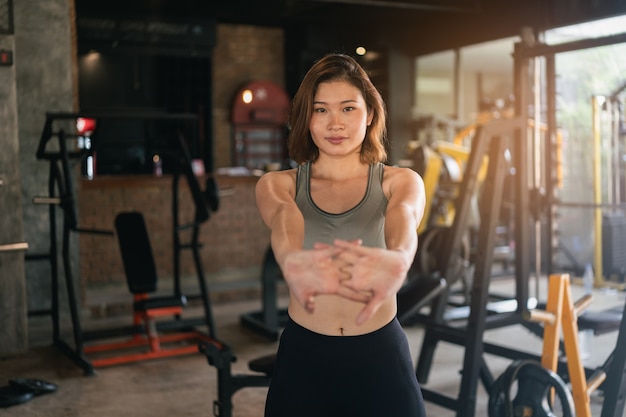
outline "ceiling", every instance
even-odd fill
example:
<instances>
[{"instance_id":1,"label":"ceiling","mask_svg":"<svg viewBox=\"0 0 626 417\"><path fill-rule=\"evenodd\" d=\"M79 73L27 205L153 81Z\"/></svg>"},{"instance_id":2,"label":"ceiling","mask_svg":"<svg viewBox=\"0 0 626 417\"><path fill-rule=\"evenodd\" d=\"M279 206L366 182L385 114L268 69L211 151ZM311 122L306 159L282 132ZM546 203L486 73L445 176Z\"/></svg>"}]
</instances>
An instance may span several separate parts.
<instances>
[{"instance_id":1,"label":"ceiling","mask_svg":"<svg viewBox=\"0 0 626 417\"><path fill-rule=\"evenodd\" d=\"M211 19L221 23L246 24L283 27L289 31L307 31L309 36L333 39L345 39L357 43L373 43L390 45L414 56L518 35L523 27L528 26L538 30L626 13L626 2L619 0L598 0L582 2L578 0L223 0L75 0L78 16L89 15L122 17L126 16L161 19Z\"/></svg>"}]
</instances>

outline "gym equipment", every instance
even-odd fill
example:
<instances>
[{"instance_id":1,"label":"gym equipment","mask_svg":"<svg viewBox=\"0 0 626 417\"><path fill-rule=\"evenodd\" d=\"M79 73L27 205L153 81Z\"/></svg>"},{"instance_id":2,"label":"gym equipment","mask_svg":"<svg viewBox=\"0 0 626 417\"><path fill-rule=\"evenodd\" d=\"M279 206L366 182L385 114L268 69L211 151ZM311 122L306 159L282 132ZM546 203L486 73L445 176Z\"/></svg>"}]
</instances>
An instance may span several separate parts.
<instances>
[{"instance_id":1,"label":"gym equipment","mask_svg":"<svg viewBox=\"0 0 626 417\"><path fill-rule=\"evenodd\" d=\"M69 151L66 141L77 139L73 133L76 119L80 117L102 120L108 117L153 118L194 121L197 116L158 114L92 114L48 113L37 152L37 158L50 161L49 196L35 198L35 203L49 204L51 246L49 254L32 254L30 260L49 260L52 267L52 307L49 312L53 323L53 342L88 375L94 374L94 365L85 355L85 341L90 341L136 334L138 330L136 325L115 329L85 332L81 327L69 253L71 232L88 231L78 227L73 190L70 161L80 162L86 155L85 150ZM208 326L208 334L202 337L202 343L192 346L194 350L205 354L210 364L215 364L218 370L218 386L222 387L214 411L224 417L229 417L232 407L230 399L235 387L269 385L269 376L242 378L230 373L230 363L236 360L230 348L216 337L209 297L199 254L199 226L210 217L209 209L216 210L219 204L219 195L214 178L209 177L205 192L201 190L191 166L191 161L183 138L179 136L176 155L165 155L171 158L177 168L172 175L173 199L172 203L174 243L174 297L182 302L180 283L180 252L184 249L191 249L197 272L201 298L204 309L204 316L199 318L177 318L171 321L155 323L156 331L178 329L188 330L202 324ZM57 204L63 211L63 245L62 250L66 287L72 322L73 347L60 337L59 303L59 284L56 213ZM190 189L195 209L194 219L190 223L181 224L178 214L178 189L181 177L185 178ZM135 305L135 313L148 323L153 319L152 314L155 310L152 301L140 300ZM192 230L190 243L183 243L179 236L180 230ZM165 307L166 314L176 314L180 306L178 301ZM251 369L268 369L258 365L259 361L251 361ZM57 148L47 149L53 138L57 140ZM89 232L113 235L111 231L90 230ZM163 339L160 335L158 340L153 338L155 348ZM156 307L157 315L164 311ZM133 270L128 275L133 276Z\"/></svg>"},{"instance_id":2,"label":"gym equipment","mask_svg":"<svg viewBox=\"0 0 626 417\"><path fill-rule=\"evenodd\" d=\"M251 371L256 372L253 374L232 374L231 364L237 360L230 346L223 344L200 342L199 350L206 355L208 363L216 368L218 372L218 396L213 405L213 415L216 417L231 417L233 408L232 397L238 390L248 387L264 387L269 386L274 366L276 355L274 354L263 356L249 361L248 366Z\"/></svg>"},{"instance_id":3,"label":"gym equipment","mask_svg":"<svg viewBox=\"0 0 626 417\"><path fill-rule=\"evenodd\" d=\"M261 297L262 307L260 311L254 311L245 313L240 316L240 321L241 325L271 341L278 340L280 329L284 327L288 318L286 308L278 308L277 303L278 301L277 284L282 278L282 274L274 256L271 246L268 246L264 258L261 274Z\"/></svg>"},{"instance_id":4,"label":"gym equipment","mask_svg":"<svg viewBox=\"0 0 626 417\"><path fill-rule=\"evenodd\" d=\"M545 224L551 243L558 241L554 235L556 220L555 211L559 172L556 111L556 75L555 54L621 42L625 39L623 34L553 45L523 41L516 44L514 53L515 117L509 120L493 120L478 128L472 140L472 149L459 194L455 203L455 220L439 253L441 277L446 277L451 253L456 253L465 226L463 217L468 209L468 194L473 191L478 170L477 158L482 158L487 148L482 141L501 136L487 147L495 148L505 135L512 138L510 149L515 176L510 187L514 194L514 222L513 227L515 247L515 301L514 311L496 312L487 308L489 297L488 290L495 237L495 224L486 225L493 219L483 217L486 210L493 218L501 207L502 172L489 173L481 197L481 219L467 321L462 323L449 323L445 316L447 301L446 291L433 301L428 315L418 315L415 319L426 328L416 367L416 373L426 400L455 411L458 417L471 417L475 414L477 385L479 378L488 391L494 380L482 355L489 354L512 359L539 359L536 355L482 341L484 332L490 328L525 323L523 316L530 307L529 286L530 268L531 226L530 215L537 203L541 203L542 213L547 213ZM440 340L465 347L459 395L455 397L429 388L428 379L435 349ZM544 95L541 85L531 85L529 74L534 58L545 57L545 72L546 90ZM541 115L546 115L546 132L542 140L536 134L533 143L536 149L531 149L531 132L527 123L530 107L535 110L534 120L539 121ZM625 348L622 343L620 351L614 351L619 370L613 381L624 381L623 357ZM542 190L533 190L529 184L531 175L539 171L546 173ZM552 273L555 246L546 244L547 273ZM612 403L620 403L619 394L623 395L626 385L620 382L617 387L610 387L617 393ZM557 372L562 378L566 371L565 363L559 362ZM497 152L489 155L489 168L499 157ZM544 96L547 108L531 104L537 104ZM533 201L530 196L544 196ZM530 172L531 166L542 168ZM534 133L540 130L538 124L533 129ZM536 268L541 268L535 257Z\"/></svg>"},{"instance_id":5,"label":"gym equipment","mask_svg":"<svg viewBox=\"0 0 626 417\"><path fill-rule=\"evenodd\" d=\"M46 204L49 208L50 250L46 253L38 254L26 254L25 261L48 260L51 265L51 306L49 310L36 311L32 314L49 314L52 320L53 330L53 343L88 374L93 374L94 370L92 364L84 357L82 331L78 311L73 272L70 260L70 241L72 232L112 235L111 231L78 228L78 220L75 202L71 161L81 161L85 156L84 150L69 150L67 140L77 140L72 123L80 116L63 114L47 113L45 122L36 153L37 159L49 161L48 197L33 197L33 204ZM73 335L74 347L62 339L60 333L59 260L59 250L57 240L57 206L62 210L63 216L61 253ZM56 147L50 144L55 137L57 141Z\"/></svg>"},{"instance_id":6,"label":"gym equipment","mask_svg":"<svg viewBox=\"0 0 626 417\"><path fill-rule=\"evenodd\" d=\"M428 315L417 315L412 319L426 328L416 367L416 372L425 400L456 411L460 415L472 416L475 410L476 393L479 377L488 388L494 381L483 357L483 353L502 354L509 353L503 347L483 343L483 334L488 329L515 324L521 321L521 312L529 307L527 280L518 277L514 299L500 297L489 293L489 284L496 240L496 231L501 204L506 167L505 152L509 144L508 139L522 128L522 118L511 119L493 120L478 127L472 142L472 147L455 205L455 214L452 225L442 240L442 244L438 248L437 267L441 277L447 277L449 270L456 267L450 260L459 250L467 225L471 200L476 191L477 176L487 155L489 162L480 200L481 215L474 264L475 269L471 287L469 308L465 310L465 324L457 323L451 324L445 314L449 299L449 287L445 288L432 302ZM460 391L457 398L430 388L427 382L436 347L440 340L463 346L465 350ZM525 253L516 253L516 263L525 258ZM517 244L516 251L525 250L525 246ZM516 273L525 272L516 268ZM507 304L505 308L499 304Z\"/></svg>"},{"instance_id":7,"label":"gym equipment","mask_svg":"<svg viewBox=\"0 0 626 417\"><path fill-rule=\"evenodd\" d=\"M558 180L560 173L554 170L559 165L554 150L558 144L555 141L557 129L556 110L556 55L558 54L620 43L624 42L626 38L623 34L618 34L550 45L539 42L527 43L523 42L516 44L514 54L516 82L519 91L525 94L516 94L519 104L515 110L519 114L526 112L530 101L527 96L530 89L526 77L531 61L541 58L545 63L545 87L546 109L541 109L534 105L535 111L547 114L547 130L550 143L541 145L548 146L549 151L541 154L545 157L543 168L553 178ZM624 400L626 393L625 363L626 359L626 325L622 314L616 348L602 367L607 373L607 379L600 388L606 393L602 411L602 417L622 417L624 410ZM601 250L602 242L602 235L600 207L617 208L617 205L582 204L556 201L554 190L557 181L549 181L545 183L546 211L553 214L556 206L573 207L590 207L596 209L595 234L597 239L595 243L594 266L597 279L602 276L603 263ZM547 216L546 228L549 234L549 239L556 240L554 234L555 215ZM554 246L547 244L548 273L551 273ZM523 219L519 217L519 224L516 224L516 231L524 233ZM535 85L534 91L537 96L544 94L540 85ZM527 201L517 200L517 205L523 208L527 207ZM594 133L594 145L599 144L597 129ZM579 319L582 324L588 313L584 313ZM522 152L518 159L525 158L527 152ZM559 249L566 250L565 246L559 241ZM521 242L516 241L516 248L521 247ZM585 370L589 377L593 370ZM525 141L521 141L519 145L526 146ZM600 188L594 185L596 194ZM523 192L525 186L517 192ZM596 185L600 178L595 178ZM593 325L593 320L586 323ZM596 203L600 200L596 198Z\"/></svg>"},{"instance_id":8,"label":"gym equipment","mask_svg":"<svg viewBox=\"0 0 626 417\"><path fill-rule=\"evenodd\" d=\"M414 324L412 319L420 310L443 292L447 287L447 283L446 279L439 277L438 273L434 273L429 275L418 274L416 278L410 269L406 282L399 290L397 296L397 318L402 326Z\"/></svg>"},{"instance_id":9,"label":"gym equipment","mask_svg":"<svg viewBox=\"0 0 626 417\"><path fill-rule=\"evenodd\" d=\"M489 391L494 382L483 356L484 352L512 359L538 359L535 355L493 344L483 342L483 334L487 329L523 323L529 309L534 307L528 294L528 281L519 276L520 270L528 264L516 269L516 298L509 311L498 311L497 307L490 306L488 288L497 224L494 216L489 217L489 213L497 212L500 206L503 181L501 173L503 165L501 154L504 149L504 136L516 127L503 121L497 127L487 123L482 129L495 129L489 134L479 131L474 140L472 151L478 153L469 160L465 182L458 200L455 221L443 240L438 264L444 277L447 269L454 268L454 263L446 262L458 247L462 234L465 209L459 208L468 204L468 194L472 192L472 176L478 165L474 163L490 147L489 170L482 195L481 208L481 220L475 271L470 297L469 316L465 325L449 323L451 318L446 315L447 297L441 295L435 299L428 317L417 315L417 322L425 325L425 335L416 368L416 373L426 400L457 411L458 415L473 415L475 407L475 394L479 378ZM435 347L440 340L465 346L465 353L460 391L458 399L430 389L427 384ZM602 381L596 377L585 383L586 389L597 386ZM560 375L565 367L563 362L553 370ZM584 369L578 375L587 373ZM519 259L524 259L523 253Z\"/></svg>"},{"instance_id":10,"label":"gym equipment","mask_svg":"<svg viewBox=\"0 0 626 417\"><path fill-rule=\"evenodd\" d=\"M442 268L439 264L440 260L441 248L445 242L447 233L450 233L450 226L437 226L431 227L419 235L419 245L412 268L416 269L415 278L419 279L423 276L428 276L439 273ZM461 289L454 293L461 293L464 298L464 304L467 304L469 297L469 290L471 286L471 276L473 272L473 268L470 261L470 255L469 234L465 233L462 237L457 250L451 256L447 270L450 274L446 279L446 285L452 288L456 283L461 283ZM409 280L413 277L409 275Z\"/></svg>"},{"instance_id":11,"label":"gym equipment","mask_svg":"<svg viewBox=\"0 0 626 417\"><path fill-rule=\"evenodd\" d=\"M563 380L555 373L543 367L539 362L532 360L516 360L506 370L494 383L489 394L488 411L490 417L509 417L522 416L545 417L555 417L553 406L555 393L560 401L561 415L565 417L571 417L575 416L572 396ZM517 395L511 400L511 391L514 383L517 383Z\"/></svg>"},{"instance_id":12,"label":"gym equipment","mask_svg":"<svg viewBox=\"0 0 626 417\"><path fill-rule=\"evenodd\" d=\"M591 417L590 394L597 389L605 389L605 398L602 409L602 416L621 417L624 411L624 394L626 394L626 359L624 330L625 320L620 315L618 340L617 345L603 366L589 372L583 367L578 344L578 330L586 328L592 329L591 322L604 322L595 331L604 332L612 329L604 323L607 318L614 323L615 309L595 313L583 312L593 300L590 294L573 303L571 297L569 274L552 274L549 278L548 300L544 310L537 309L526 312L525 317L532 322L542 322L544 329L541 362L534 360L518 360L513 362L491 387L489 402L489 417L523 415L553 416L550 406L553 393L559 395L563 416L572 416ZM557 373L560 363L559 355L564 351L566 360L568 389L564 380ZM516 378L520 380L515 400L510 399L509 391ZM522 373L522 368L530 364L533 368L531 381L522 381L527 375ZM587 315L592 319L580 320ZM562 330L563 344L559 339Z\"/></svg>"},{"instance_id":13,"label":"gym equipment","mask_svg":"<svg viewBox=\"0 0 626 417\"><path fill-rule=\"evenodd\" d=\"M439 140L428 145L422 144L413 151L410 156L414 161L414 168L424 179L426 193L425 197L429 203L425 208L424 215L418 229L420 234L431 228L439 226L451 226L455 212L454 200L458 194L458 188L463 178L465 166L470 154L470 149L456 142L450 142ZM477 175L478 189L486 177L488 160L484 159ZM472 211L473 223L477 223L478 209L475 203L476 194L473 198Z\"/></svg>"},{"instance_id":14,"label":"gym equipment","mask_svg":"<svg viewBox=\"0 0 626 417\"><path fill-rule=\"evenodd\" d=\"M83 350L88 354L108 354L90 360L94 367L109 366L144 360L194 353L198 351L197 342L208 337L194 329L161 335L157 328L157 318L162 317L180 317L187 302L185 295L176 295L155 297L149 295L157 290L157 272L148 234L143 215L138 212L121 212L115 218L115 228L121 251L129 291L133 294L133 323L136 331L129 340L95 344L88 344ZM142 348L148 346L148 350L137 351L133 348ZM111 352L120 354L111 356Z\"/></svg>"},{"instance_id":15,"label":"gym equipment","mask_svg":"<svg viewBox=\"0 0 626 417\"><path fill-rule=\"evenodd\" d=\"M552 274L549 278L548 299L545 310L530 310L526 316L528 320L542 322L544 326L541 366L556 373L559 356L560 334L562 329L569 378L574 400L576 415L582 417L591 417L590 402L590 394L599 387L606 377L606 373L600 368L589 380L586 380L585 371L581 357L578 342L578 316L588 307L592 300L592 296L588 294L574 304L571 297L569 274Z\"/></svg>"},{"instance_id":16,"label":"gym equipment","mask_svg":"<svg viewBox=\"0 0 626 417\"><path fill-rule=\"evenodd\" d=\"M602 367L606 373L606 379L602 387L604 394L604 400L602 410L601 417L623 417L626 406L626 304L625 302L622 312L619 329L617 342L615 347L607 360Z\"/></svg>"},{"instance_id":17,"label":"gym equipment","mask_svg":"<svg viewBox=\"0 0 626 417\"><path fill-rule=\"evenodd\" d=\"M26 260L48 260L51 265L51 291L52 301L50 310L38 312L51 315L53 327L53 343L89 375L94 374L94 366L85 356L85 341L89 341L136 333L135 326L117 329L84 331L81 326L73 274L70 258L70 239L73 232L113 236L113 231L79 228L73 182L73 165L81 163L87 155L87 149L72 149L67 143L77 142L76 120L80 118L97 119L99 126L111 119L169 120L175 122L197 123L197 116L185 114L129 113L118 114L96 113L47 113L44 126L36 154L37 158L49 162L48 196L33 198L35 204L49 205L50 251L43 254L26 254ZM208 326L208 337L215 337L212 313L209 302L209 295L199 255L199 228L210 216L209 207L218 207L217 187L212 176L207 181L207 189L203 193L191 166L191 161L184 138L180 135L171 144L172 154L165 157L171 158L174 171L172 175L172 199L174 246L174 294L180 297L180 254L183 249L191 249L196 268L201 299L204 309L204 316L197 318L178 318L172 322L159 324L156 328L188 328L201 325ZM73 340L73 344L67 343L60 335L60 295L57 235L57 207L61 208L63 215L61 252L67 297L70 313ZM178 198L179 184L181 177L185 178L190 189L195 211L194 218L189 224L181 224L179 219ZM192 230L190 243L182 243L179 234L182 230Z\"/></svg>"},{"instance_id":18,"label":"gym equipment","mask_svg":"<svg viewBox=\"0 0 626 417\"><path fill-rule=\"evenodd\" d=\"M499 109L490 109L479 114L476 122L469 125L447 140L432 140L433 132L428 132L426 140L419 144L413 143L408 156L413 162L413 168L424 178L426 201L430 202L425 207L424 215L418 229L420 240L416 262L420 269L422 275L428 275L441 269L438 264L441 257L441 247L453 223L456 210L456 199L462 191L461 186L468 160L471 154L471 149L463 144L470 136L474 137L478 129L493 120L502 120L511 116ZM480 221L479 195L487 173L488 159L485 154L473 179L476 183L467 208L469 212L466 218L464 232L461 238L461 243L448 261L455 268L447 267L446 282L452 293L453 287L458 283L461 287L460 291L454 290L454 294L461 293L464 299L461 305L468 305L473 269L473 259L475 251L476 231ZM498 238L494 259L507 267L512 258L510 223L506 211L501 211L498 215L500 222L497 228ZM447 120L437 125L452 131L458 122ZM511 175L506 170L502 175Z\"/></svg>"},{"instance_id":19,"label":"gym equipment","mask_svg":"<svg viewBox=\"0 0 626 417\"><path fill-rule=\"evenodd\" d=\"M623 142L626 137L626 131L624 127L624 111L623 104L620 100L620 96L626 89L626 83L622 83L618 88L609 95L592 96L592 120L594 174L594 202L596 206L594 220L594 229L596 240L594 247L594 263L597 267L596 284L603 284L603 277L610 279L615 276L622 284L626 275L626 257L624 257L626 222L624 215L624 200L623 192L624 182L622 161L619 156L622 152ZM610 211L600 209L608 206L612 207ZM602 171L607 172L603 179Z\"/></svg>"}]
</instances>

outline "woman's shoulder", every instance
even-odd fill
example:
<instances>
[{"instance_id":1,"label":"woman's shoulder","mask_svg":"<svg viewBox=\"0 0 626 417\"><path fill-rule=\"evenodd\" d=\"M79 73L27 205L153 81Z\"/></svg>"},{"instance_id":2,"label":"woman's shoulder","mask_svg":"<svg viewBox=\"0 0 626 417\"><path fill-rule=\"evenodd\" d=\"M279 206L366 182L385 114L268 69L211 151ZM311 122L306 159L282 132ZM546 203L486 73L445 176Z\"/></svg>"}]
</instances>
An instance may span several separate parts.
<instances>
[{"instance_id":1,"label":"woman's shoulder","mask_svg":"<svg viewBox=\"0 0 626 417\"><path fill-rule=\"evenodd\" d=\"M384 165L384 178L389 180L410 181L421 181L421 177L417 172L410 168L406 167L401 167L388 165Z\"/></svg>"},{"instance_id":2,"label":"woman's shoulder","mask_svg":"<svg viewBox=\"0 0 626 417\"><path fill-rule=\"evenodd\" d=\"M421 177L417 172L410 168L385 165L384 169L383 184L383 189L388 198L394 195L398 195L398 191L402 195L417 193L418 194L423 194L424 185Z\"/></svg>"},{"instance_id":3,"label":"woman's shoulder","mask_svg":"<svg viewBox=\"0 0 626 417\"><path fill-rule=\"evenodd\" d=\"M271 171L263 174L258 180L257 187L278 186L287 186L295 183L297 172L297 168L290 169L277 171Z\"/></svg>"}]
</instances>

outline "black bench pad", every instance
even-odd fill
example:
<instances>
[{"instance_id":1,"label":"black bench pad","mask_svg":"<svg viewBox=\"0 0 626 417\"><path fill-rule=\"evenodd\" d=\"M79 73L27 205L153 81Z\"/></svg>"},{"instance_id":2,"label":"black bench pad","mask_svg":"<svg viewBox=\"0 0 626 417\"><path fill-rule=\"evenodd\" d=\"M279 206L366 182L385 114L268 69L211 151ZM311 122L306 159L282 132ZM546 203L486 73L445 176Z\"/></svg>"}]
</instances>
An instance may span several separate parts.
<instances>
[{"instance_id":1,"label":"black bench pad","mask_svg":"<svg viewBox=\"0 0 626 417\"><path fill-rule=\"evenodd\" d=\"M619 329L623 314L623 305L609 309L600 311L584 311L578 318L578 326L579 330L593 330L595 335L616 331Z\"/></svg>"},{"instance_id":2,"label":"black bench pad","mask_svg":"<svg viewBox=\"0 0 626 417\"><path fill-rule=\"evenodd\" d=\"M251 371L262 373L271 376L273 372L276 359L276 354L271 354L269 355L263 356L252 360L248 362L248 366Z\"/></svg>"}]
</instances>

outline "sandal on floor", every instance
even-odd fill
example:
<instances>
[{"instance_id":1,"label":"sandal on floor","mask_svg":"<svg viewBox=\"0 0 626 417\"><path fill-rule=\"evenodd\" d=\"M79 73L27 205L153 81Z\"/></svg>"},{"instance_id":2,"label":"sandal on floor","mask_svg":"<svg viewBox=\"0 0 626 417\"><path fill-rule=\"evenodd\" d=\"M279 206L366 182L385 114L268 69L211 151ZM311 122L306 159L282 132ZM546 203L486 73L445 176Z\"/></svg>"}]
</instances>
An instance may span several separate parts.
<instances>
[{"instance_id":1,"label":"sandal on floor","mask_svg":"<svg viewBox=\"0 0 626 417\"><path fill-rule=\"evenodd\" d=\"M24 403L30 400L35 396L41 395L54 392L57 390L57 385L40 379L34 379L20 378L18 379L9 379L9 386L0 387L0 408L4 408Z\"/></svg>"},{"instance_id":2,"label":"sandal on floor","mask_svg":"<svg viewBox=\"0 0 626 417\"><path fill-rule=\"evenodd\" d=\"M33 398L35 394L31 391L27 391L21 388L10 385L6 386L0 387L0 407L4 408L24 403L28 401Z\"/></svg>"},{"instance_id":3,"label":"sandal on floor","mask_svg":"<svg viewBox=\"0 0 626 417\"><path fill-rule=\"evenodd\" d=\"M34 379L21 378L17 379L9 379L9 385L14 388L19 389L26 392L31 392L35 395L40 395L55 392L57 389L57 385L40 379Z\"/></svg>"}]
</instances>

